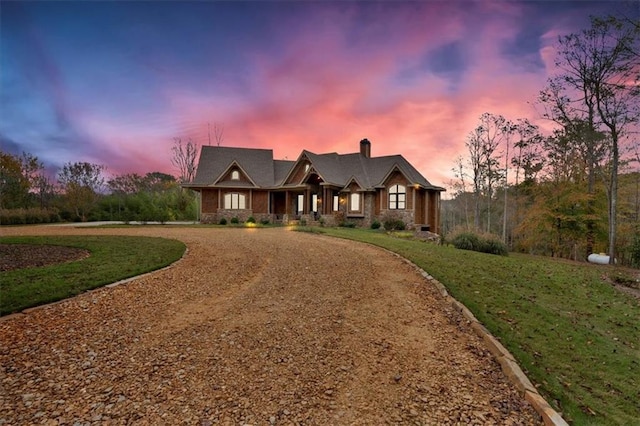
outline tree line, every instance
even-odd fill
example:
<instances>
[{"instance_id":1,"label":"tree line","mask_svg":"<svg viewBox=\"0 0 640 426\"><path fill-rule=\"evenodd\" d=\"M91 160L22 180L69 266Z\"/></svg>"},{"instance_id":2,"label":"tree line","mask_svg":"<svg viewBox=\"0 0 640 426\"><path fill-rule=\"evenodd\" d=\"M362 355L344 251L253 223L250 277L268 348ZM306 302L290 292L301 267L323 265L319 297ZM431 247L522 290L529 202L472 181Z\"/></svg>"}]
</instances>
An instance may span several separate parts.
<instances>
[{"instance_id":1,"label":"tree line","mask_svg":"<svg viewBox=\"0 0 640 426\"><path fill-rule=\"evenodd\" d=\"M499 114L483 113L477 126L466 138L467 156L461 156L456 160L454 171L456 178L452 183L454 198L444 203L443 220L446 233L462 229L498 234L512 250L582 260L595 251L608 253L611 264L616 260L629 265L640 266L640 145L638 141L640 114L640 21L617 17L593 18L589 29L558 38L555 64L557 73L548 80L535 102L541 116L554 125L550 135L524 117L513 121Z\"/></svg>"},{"instance_id":2,"label":"tree line","mask_svg":"<svg viewBox=\"0 0 640 426\"><path fill-rule=\"evenodd\" d=\"M54 178L48 177L44 165L37 157L27 152L17 156L0 150L0 224L20 224L68 221L98 221L103 220L147 222L151 221L196 220L198 213L196 193L181 189L180 183L191 181L194 177L197 152L197 145L191 140L184 144L180 138L175 138L171 153L171 160L178 171L178 178L161 172L150 172L143 175L130 173L106 177L107 166L86 162L68 162L59 169Z\"/></svg>"}]
</instances>

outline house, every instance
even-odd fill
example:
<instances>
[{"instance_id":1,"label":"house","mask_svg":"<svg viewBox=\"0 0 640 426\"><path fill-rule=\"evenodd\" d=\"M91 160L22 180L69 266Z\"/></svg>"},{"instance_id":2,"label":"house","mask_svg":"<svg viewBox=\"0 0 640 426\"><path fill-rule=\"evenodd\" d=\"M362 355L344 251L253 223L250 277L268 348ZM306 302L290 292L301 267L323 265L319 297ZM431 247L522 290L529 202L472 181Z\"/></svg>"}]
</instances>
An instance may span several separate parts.
<instances>
[{"instance_id":1,"label":"house","mask_svg":"<svg viewBox=\"0 0 640 426\"><path fill-rule=\"evenodd\" d=\"M273 223L289 223L293 221L320 222L330 226L350 222L358 226L368 227L376 220L382 223L388 217L400 219L410 228L438 233L440 226L440 194L445 188L432 185L401 155L371 157L371 144L366 138L360 141L359 152L347 154L317 154L304 149L296 161L274 160L272 150L211 146L203 146L195 178L191 183L181 185L201 193L201 223L217 223L223 218L229 220L235 217L242 222L252 217L257 221L267 220Z\"/></svg>"}]
</instances>

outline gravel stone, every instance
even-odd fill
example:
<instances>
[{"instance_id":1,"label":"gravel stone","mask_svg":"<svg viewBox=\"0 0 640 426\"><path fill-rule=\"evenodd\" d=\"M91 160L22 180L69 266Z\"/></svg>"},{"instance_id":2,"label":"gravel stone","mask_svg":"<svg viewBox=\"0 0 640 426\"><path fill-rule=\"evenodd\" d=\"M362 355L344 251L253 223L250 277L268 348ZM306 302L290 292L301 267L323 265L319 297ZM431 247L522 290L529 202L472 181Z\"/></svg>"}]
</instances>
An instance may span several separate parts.
<instances>
[{"instance_id":1,"label":"gravel stone","mask_svg":"<svg viewBox=\"0 0 640 426\"><path fill-rule=\"evenodd\" d=\"M542 420L505 377L498 364L461 315L446 302L438 290L403 260L372 246L312 234L289 232L285 229L243 229L151 227L96 229L41 226L3 228L3 235L143 235L180 239L188 245L188 255L174 266L111 288L104 288L0 322L0 424L56 424L217 425L436 424L481 424L538 425Z\"/></svg>"}]
</instances>

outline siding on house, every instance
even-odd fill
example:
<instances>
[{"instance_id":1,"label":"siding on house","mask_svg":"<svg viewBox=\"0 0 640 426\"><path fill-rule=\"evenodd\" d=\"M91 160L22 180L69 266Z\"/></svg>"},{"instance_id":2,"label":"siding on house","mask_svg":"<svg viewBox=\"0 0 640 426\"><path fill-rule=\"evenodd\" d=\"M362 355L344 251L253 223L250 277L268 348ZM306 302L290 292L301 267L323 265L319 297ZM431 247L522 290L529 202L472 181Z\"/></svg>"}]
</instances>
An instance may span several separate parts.
<instances>
[{"instance_id":1,"label":"siding on house","mask_svg":"<svg viewBox=\"0 0 640 426\"><path fill-rule=\"evenodd\" d=\"M359 152L348 154L318 154L303 150L296 161L274 160L272 150L203 146L194 182L182 185L201 193L201 221L206 222L217 222L222 218L237 217L240 221L252 216L257 220L286 221L301 219L316 220L322 218L327 224L337 224L344 220L354 221L358 226L368 226L375 220L382 220L389 215L403 220L409 227L428 226L436 233L439 228L440 193L445 189L433 185L423 176L401 155L371 157L371 143L363 139ZM389 188L397 184L406 187L404 208L389 209ZM226 194L242 194L246 199L245 203L234 203L232 208L225 208L225 198ZM334 212L334 196L339 196L339 210ZM313 199L317 199L317 212L313 211ZM304 205L298 206L299 196L303 196ZM351 194L358 194L358 199L351 198ZM351 210L357 200L357 210Z\"/></svg>"}]
</instances>

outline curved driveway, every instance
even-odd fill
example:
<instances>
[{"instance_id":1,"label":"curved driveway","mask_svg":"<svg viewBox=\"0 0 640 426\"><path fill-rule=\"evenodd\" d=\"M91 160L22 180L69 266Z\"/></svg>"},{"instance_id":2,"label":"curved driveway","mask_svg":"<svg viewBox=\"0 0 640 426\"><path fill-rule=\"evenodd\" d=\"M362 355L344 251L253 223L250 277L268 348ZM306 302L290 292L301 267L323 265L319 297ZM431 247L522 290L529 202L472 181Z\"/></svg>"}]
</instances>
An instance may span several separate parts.
<instances>
[{"instance_id":1,"label":"curved driveway","mask_svg":"<svg viewBox=\"0 0 640 426\"><path fill-rule=\"evenodd\" d=\"M115 234L160 236L183 240L190 248L185 258L174 266L113 288L105 288L0 322L0 424L124 424L259 425L282 424L328 425L429 424L537 424L539 417L508 382L482 342L432 286L410 266L389 253L363 244L281 229L231 229L160 227L121 229L98 229L58 227L3 228L2 234Z\"/></svg>"}]
</instances>

